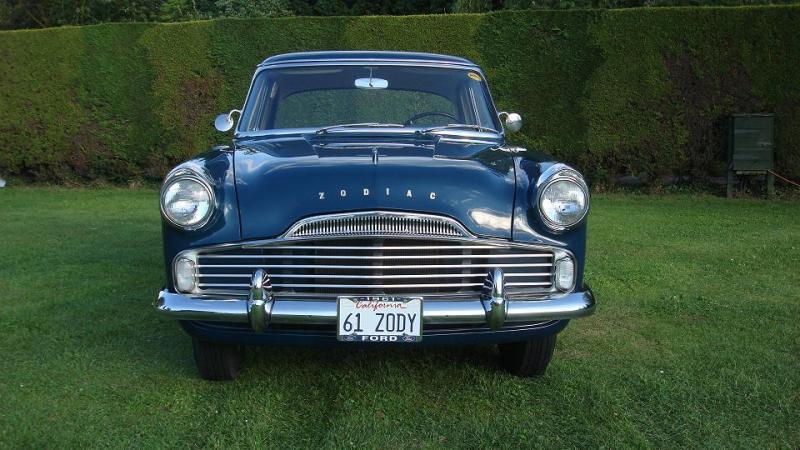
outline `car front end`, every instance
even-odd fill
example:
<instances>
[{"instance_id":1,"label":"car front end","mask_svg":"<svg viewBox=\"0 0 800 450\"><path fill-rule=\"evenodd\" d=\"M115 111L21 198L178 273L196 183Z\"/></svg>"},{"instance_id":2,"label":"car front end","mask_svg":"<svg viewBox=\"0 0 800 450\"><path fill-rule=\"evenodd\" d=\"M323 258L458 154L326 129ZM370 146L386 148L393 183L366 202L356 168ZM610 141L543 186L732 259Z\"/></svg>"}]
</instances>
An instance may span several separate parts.
<instances>
[{"instance_id":1,"label":"car front end","mask_svg":"<svg viewBox=\"0 0 800 450\"><path fill-rule=\"evenodd\" d=\"M194 339L197 364L205 378L232 379L238 366L234 348L243 345L501 344L501 357L519 375L540 375L549 361L556 335L572 319L593 313L595 299L583 280L589 192L579 172L546 156L508 145L481 70L469 61L437 55L327 52L270 58L257 70L231 145L216 148L178 166L166 178L161 194L167 286L157 296L156 311L179 322ZM232 127L232 115L218 118L218 128ZM519 116L506 114L506 126L515 127Z\"/></svg>"}]
</instances>

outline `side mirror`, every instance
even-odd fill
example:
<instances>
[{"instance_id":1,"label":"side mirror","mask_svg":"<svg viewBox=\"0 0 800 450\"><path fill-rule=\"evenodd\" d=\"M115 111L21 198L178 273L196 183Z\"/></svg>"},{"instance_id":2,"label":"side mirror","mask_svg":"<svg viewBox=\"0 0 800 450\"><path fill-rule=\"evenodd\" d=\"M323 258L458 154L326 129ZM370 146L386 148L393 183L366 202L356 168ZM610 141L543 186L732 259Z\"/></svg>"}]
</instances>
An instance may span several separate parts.
<instances>
[{"instance_id":1,"label":"side mirror","mask_svg":"<svg viewBox=\"0 0 800 450\"><path fill-rule=\"evenodd\" d=\"M237 110L233 109L228 113L224 113L217 116L214 122L215 129L221 132L226 132L230 130L234 127L235 123L233 119L233 114L236 113L241 114L241 110Z\"/></svg>"},{"instance_id":2,"label":"side mirror","mask_svg":"<svg viewBox=\"0 0 800 450\"><path fill-rule=\"evenodd\" d=\"M498 115L505 115L505 128L510 132L516 132L520 130L522 126L522 119L520 115L516 113L509 113L503 112Z\"/></svg>"}]
</instances>

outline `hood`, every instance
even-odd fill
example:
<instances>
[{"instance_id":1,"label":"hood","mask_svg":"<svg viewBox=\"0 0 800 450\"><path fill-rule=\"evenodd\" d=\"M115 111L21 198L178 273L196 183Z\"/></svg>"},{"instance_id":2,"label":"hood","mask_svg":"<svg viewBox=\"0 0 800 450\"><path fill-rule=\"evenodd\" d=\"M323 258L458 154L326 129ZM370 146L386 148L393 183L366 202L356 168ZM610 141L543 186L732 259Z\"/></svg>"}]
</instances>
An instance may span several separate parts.
<instances>
[{"instance_id":1,"label":"hood","mask_svg":"<svg viewBox=\"0 0 800 450\"><path fill-rule=\"evenodd\" d=\"M499 143L438 137L434 139L394 138L390 140L355 138L347 140L338 135L335 140L304 135L238 142L234 156L235 178L243 239L271 238L282 234L298 220L315 215L372 210L404 211L444 215L456 219L474 234L510 239L515 187L514 166L511 154L498 150Z\"/></svg>"}]
</instances>

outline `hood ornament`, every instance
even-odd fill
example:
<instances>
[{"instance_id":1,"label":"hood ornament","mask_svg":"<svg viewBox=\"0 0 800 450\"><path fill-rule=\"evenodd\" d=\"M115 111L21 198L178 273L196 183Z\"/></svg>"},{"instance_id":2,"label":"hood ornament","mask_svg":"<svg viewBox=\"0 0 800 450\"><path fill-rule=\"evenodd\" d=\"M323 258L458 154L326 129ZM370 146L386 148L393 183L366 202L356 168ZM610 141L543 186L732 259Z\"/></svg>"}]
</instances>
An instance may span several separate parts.
<instances>
[{"instance_id":1,"label":"hood ornament","mask_svg":"<svg viewBox=\"0 0 800 450\"><path fill-rule=\"evenodd\" d=\"M379 161L379 156L378 149L377 147L373 147L372 152L372 156L373 164L377 166Z\"/></svg>"}]
</instances>

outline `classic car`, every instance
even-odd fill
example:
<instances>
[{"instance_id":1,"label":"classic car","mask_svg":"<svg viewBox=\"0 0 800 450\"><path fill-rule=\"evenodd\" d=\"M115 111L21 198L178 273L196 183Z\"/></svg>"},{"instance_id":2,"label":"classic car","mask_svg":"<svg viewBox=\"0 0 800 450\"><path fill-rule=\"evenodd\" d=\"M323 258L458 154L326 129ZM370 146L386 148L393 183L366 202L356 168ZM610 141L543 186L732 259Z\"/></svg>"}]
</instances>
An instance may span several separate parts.
<instances>
[{"instance_id":1,"label":"classic car","mask_svg":"<svg viewBox=\"0 0 800 450\"><path fill-rule=\"evenodd\" d=\"M269 57L257 66L243 108L217 117L215 127L222 132L234 131L230 141L181 164L167 175L160 193L166 282L154 305L159 314L177 320L191 337L198 372L206 379L233 379L240 369L244 345L336 345L340 346L497 345L500 365L519 376L541 375L550 363L558 334L571 319L593 313L595 298L583 281L589 191L581 173L551 157L506 143L506 132L518 131L522 124L519 114L496 111L482 68L464 58L422 53L362 51L293 53Z\"/></svg>"}]
</instances>

